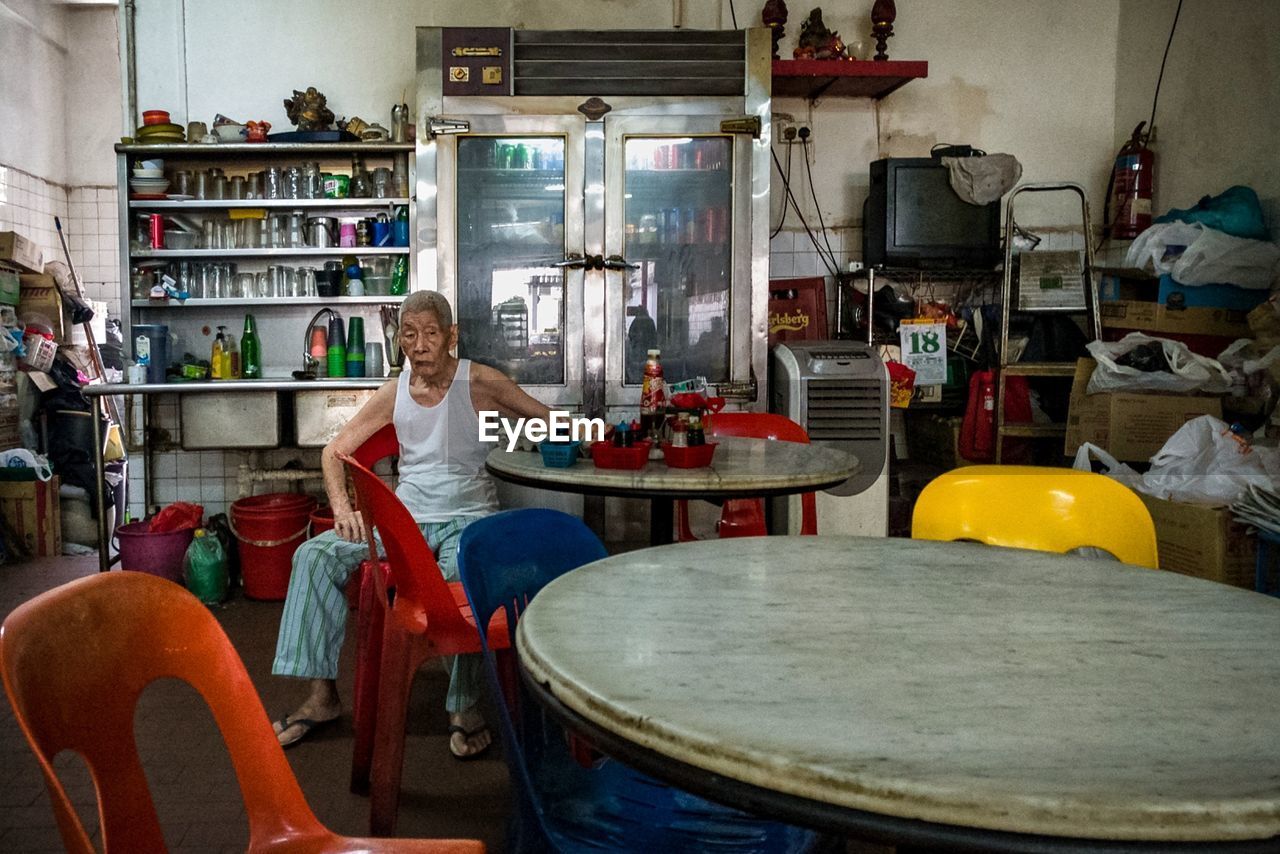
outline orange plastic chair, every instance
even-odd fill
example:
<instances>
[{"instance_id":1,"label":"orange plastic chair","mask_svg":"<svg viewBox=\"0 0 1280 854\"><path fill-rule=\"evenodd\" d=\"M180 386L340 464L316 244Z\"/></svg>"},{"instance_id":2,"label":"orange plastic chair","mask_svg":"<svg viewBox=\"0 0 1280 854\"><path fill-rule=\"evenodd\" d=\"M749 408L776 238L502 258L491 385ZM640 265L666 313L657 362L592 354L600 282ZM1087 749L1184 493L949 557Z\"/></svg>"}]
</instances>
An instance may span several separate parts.
<instances>
[{"instance_id":1,"label":"orange plastic chair","mask_svg":"<svg viewBox=\"0 0 1280 854\"><path fill-rule=\"evenodd\" d=\"M356 720L357 733L372 726L372 751L368 761L353 762L353 790L358 782L356 772L363 769L371 798L370 829L375 836L391 835L395 831L403 765L406 719L414 673L429 658L481 652L480 636L460 582L446 582L432 553L407 508L378 476L350 457L342 457L353 482L373 557L373 529L381 536L388 573L370 572L374 590L367 603L382 623L382 637L370 637L357 652L357 677L377 686L376 711ZM488 628L488 643L491 649L511 648L504 615L498 615Z\"/></svg>"},{"instance_id":2,"label":"orange plastic chair","mask_svg":"<svg viewBox=\"0 0 1280 854\"><path fill-rule=\"evenodd\" d=\"M103 850L125 852L165 851L165 841L134 737L134 716L139 695L155 679L174 676L191 684L207 702L228 749L246 807L250 833L249 851L331 852L390 851L470 854L486 850L479 841L362 839L342 837L327 830L312 813L272 730L271 724L239 656L209 610L178 584L146 573L110 572L79 579L38 596L15 609L0 628L0 675L20 726L39 761L66 851L87 854L95 850L51 763L56 756L67 749L84 757L96 787Z\"/></svg>"},{"instance_id":3,"label":"orange plastic chair","mask_svg":"<svg viewBox=\"0 0 1280 854\"><path fill-rule=\"evenodd\" d=\"M808 444L810 440L804 428L784 415L771 413L721 412L708 416L705 429L707 437L739 437L794 442ZM719 538L768 535L762 499L731 499L725 501L717 528ZM802 524L800 534L813 535L817 533L815 493L809 492L801 495ZM696 540L689 526L687 501L678 499L675 503L676 519L676 538L679 543Z\"/></svg>"},{"instance_id":4,"label":"orange plastic chair","mask_svg":"<svg viewBox=\"0 0 1280 854\"><path fill-rule=\"evenodd\" d=\"M994 545L1064 553L1081 547L1102 548L1123 562L1151 568L1158 568L1156 533L1150 513L1134 491L1104 475L1070 469L1028 466L979 465L959 468L938 476L923 489L915 504L912 520L912 538L934 540L972 540Z\"/></svg>"}]
</instances>

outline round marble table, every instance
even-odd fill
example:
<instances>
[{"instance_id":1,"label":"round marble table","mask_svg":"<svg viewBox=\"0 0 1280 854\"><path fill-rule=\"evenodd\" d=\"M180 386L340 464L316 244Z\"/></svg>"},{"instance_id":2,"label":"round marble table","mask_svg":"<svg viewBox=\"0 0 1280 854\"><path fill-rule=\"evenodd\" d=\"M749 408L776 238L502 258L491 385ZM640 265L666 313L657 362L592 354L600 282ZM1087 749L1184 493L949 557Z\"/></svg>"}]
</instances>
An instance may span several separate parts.
<instances>
[{"instance_id":1,"label":"round marble table","mask_svg":"<svg viewBox=\"0 0 1280 854\"><path fill-rule=\"evenodd\" d=\"M661 460L650 460L642 470L598 469L591 460L583 458L568 468L545 467L538 452L492 450L485 461L488 471L505 480L539 488L586 494L651 499L651 543L657 545L672 542L672 502L676 499L720 499L791 494L832 487L847 480L860 469L858 459L844 451L823 445L752 439L720 437L710 467L691 469L670 468Z\"/></svg>"},{"instance_id":2,"label":"round marble table","mask_svg":"<svg viewBox=\"0 0 1280 854\"><path fill-rule=\"evenodd\" d=\"M533 600L518 625L518 648L526 683L556 712L609 752L653 774L713 798L792 821L883 841L1019 851L1085 847L1104 850L1147 841L1161 850L1191 843L1249 850L1280 850L1280 600L1213 582L1110 562L961 543L821 536L715 540L645 549L607 558L556 579Z\"/></svg>"}]
</instances>

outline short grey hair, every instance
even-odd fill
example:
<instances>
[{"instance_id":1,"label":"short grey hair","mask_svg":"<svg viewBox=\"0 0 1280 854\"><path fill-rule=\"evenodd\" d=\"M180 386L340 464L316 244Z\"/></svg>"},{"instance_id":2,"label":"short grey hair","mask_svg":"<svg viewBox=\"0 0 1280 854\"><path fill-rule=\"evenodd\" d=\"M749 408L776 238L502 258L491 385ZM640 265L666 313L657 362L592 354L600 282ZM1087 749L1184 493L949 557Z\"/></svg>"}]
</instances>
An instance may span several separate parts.
<instances>
[{"instance_id":1,"label":"short grey hair","mask_svg":"<svg viewBox=\"0 0 1280 854\"><path fill-rule=\"evenodd\" d=\"M428 312L433 313L441 326L447 328L453 325L453 316L451 307L446 297L437 291L423 290L413 292L406 297L400 307L399 316L402 326L405 315Z\"/></svg>"}]
</instances>

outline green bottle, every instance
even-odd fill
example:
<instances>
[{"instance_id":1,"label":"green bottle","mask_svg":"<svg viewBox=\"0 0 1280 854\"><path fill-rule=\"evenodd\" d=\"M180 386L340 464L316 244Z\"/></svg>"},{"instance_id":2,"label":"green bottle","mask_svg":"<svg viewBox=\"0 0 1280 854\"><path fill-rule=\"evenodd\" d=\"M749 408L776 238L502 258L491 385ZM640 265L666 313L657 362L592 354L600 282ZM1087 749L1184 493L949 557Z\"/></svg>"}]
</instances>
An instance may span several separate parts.
<instances>
[{"instance_id":1,"label":"green bottle","mask_svg":"<svg viewBox=\"0 0 1280 854\"><path fill-rule=\"evenodd\" d=\"M256 333L256 323L252 314L246 314L243 333L240 345L241 352L242 376L246 379L258 379L262 377L261 352L260 341Z\"/></svg>"},{"instance_id":2,"label":"green bottle","mask_svg":"<svg viewBox=\"0 0 1280 854\"><path fill-rule=\"evenodd\" d=\"M394 263L389 292L391 296L401 296L408 293L408 257L404 255L400 255Z\"/></svg>"}]
</instances>

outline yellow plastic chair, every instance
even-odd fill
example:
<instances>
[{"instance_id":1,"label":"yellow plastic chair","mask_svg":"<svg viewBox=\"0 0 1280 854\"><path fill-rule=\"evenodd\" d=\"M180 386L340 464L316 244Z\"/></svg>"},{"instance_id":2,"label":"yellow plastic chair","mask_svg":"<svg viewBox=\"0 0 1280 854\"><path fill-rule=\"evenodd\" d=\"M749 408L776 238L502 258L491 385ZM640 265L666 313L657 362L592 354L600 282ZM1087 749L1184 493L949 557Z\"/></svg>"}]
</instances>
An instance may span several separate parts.
<instances>
[{"instance_id":1,"label":"yellow plastic chair","mask_svg":"<svg viewBox=\"0 0 1280 854\"><path fill-rule=\"evenodd\" d=\"M1103 549L1125 563L1158 568L1155 528L1149 512L1135 492L1106 476L1072 469L997 465L962 467L946 473L929 482L916 501L912 519L912 538L934 540L971 540L993 545L1065 553L1078 548L1091 547Z\"/></svg>"}]
</instances>

